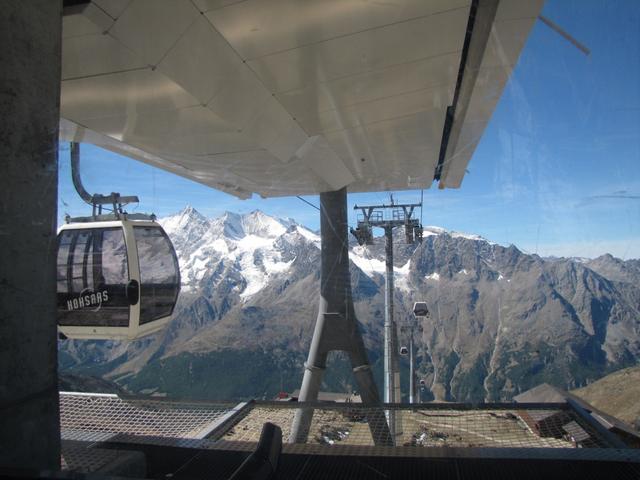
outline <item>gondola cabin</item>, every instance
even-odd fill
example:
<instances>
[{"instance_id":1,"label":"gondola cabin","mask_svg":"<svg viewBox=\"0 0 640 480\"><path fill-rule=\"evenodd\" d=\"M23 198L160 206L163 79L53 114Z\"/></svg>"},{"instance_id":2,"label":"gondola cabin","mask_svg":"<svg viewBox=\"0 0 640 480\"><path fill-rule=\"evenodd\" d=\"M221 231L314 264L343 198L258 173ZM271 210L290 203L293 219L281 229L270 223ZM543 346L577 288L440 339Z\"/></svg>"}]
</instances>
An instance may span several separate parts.
<instances>
[{"instance_id":1,"label":"gondola cabin","mask_svg":"<svg viewBox=\"0 0 640 480\"><path fill-rule=\"evenodd\" d=\"M80 339L97 339L132 340L157 331L168 323L175 307L180 288L180 277L178 261L173 245L161 226L149 217L142 215L94 216L84 219L74 219L60 228L58 235L57 276L58 324L60 333L69 338Z\"/></svg>"}]
</instances>

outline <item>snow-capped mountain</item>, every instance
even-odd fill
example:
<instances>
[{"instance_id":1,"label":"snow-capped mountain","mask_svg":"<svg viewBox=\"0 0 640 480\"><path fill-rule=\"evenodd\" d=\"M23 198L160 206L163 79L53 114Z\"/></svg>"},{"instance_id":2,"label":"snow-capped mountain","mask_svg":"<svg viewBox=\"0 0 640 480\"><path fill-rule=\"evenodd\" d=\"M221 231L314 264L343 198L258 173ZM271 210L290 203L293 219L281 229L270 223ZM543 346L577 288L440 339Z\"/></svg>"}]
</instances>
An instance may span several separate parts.
<instances>
[{"instance_id":1,"label":"snow-capped mountain","mask_svg":"<svg viewBox=\"0 0 640 480\"><path fill-rule=\"evenodd\" d=\"M188 205L182 212L158 220L172 240L179 259L184 291L192 291L207 279L207 274L214 272L223 266L233 266L246 282L245 288L238 292L243 299L254 295L268 284L270 276L287 272L293 260L291 253L292 246L298 242L309 243L320 249L320 235L290 219L283 219L270 216L258 210L244 215L228 212L214 219L208 219ZM368 276L385 273L385 262L380 247L357 246L351 238L350 259ZM444 235L472 240L486 241L483 237L448 230L435 226L425 226L424 237ZM394 267L398 288L406 284L402 280L409 272L410 261L403 265ZM394 233L400 245L403 241L403 234L399 230Z\"/></svg>"},{"instance_id":2,"label":"snow-capped mountain","mask_svg":"<svg viewBox=\"0 0 640 480\"><path fill-rule=\"evenodd\" d=\"M417 372L427 385L424 398L465 401L506 400L519 392L545 381L566 388L578 387L617 368L634 364L640 360L640 268L637 260L623 261L607 255L594 260L546 259L487 241L481 237L427 226L422 244L405 245L402 229L394 231L395 312L398 324L411 317L413 301L426 301L433 315L422 322L423 334L417 340ZM228 400L274 394L281 389L298 389L315 322L319 295L320 235L289 219L279 219L257 211L242 215L230 213L209 220L190 207L160 221L172 240L179 256L183 287L174 319L165 331L132 343L66 341L60 347L61 369L73 372L97 372L135 392L158 391L174 395ZM351 279L356 312L372 364L380 384L383 336L385 252L383 239L377 239L374 245L360 246L350 238ZM349 366L334 358L328 372L326 388L344 389L353 384Z\"/></svg>"},{"instance_id":3,"label":"snow-capped mountain","mask_svg":"<svg viewBox=\"0 0 640 480\"><path fill-rule=\"evenodd\" d=\"M236 288L242 298L250 297L265 287L271 276L286 273L292 264L291 251L287 248L291 242L310 242L319 245L319 236L308 229L290 220L277 219L257 210L245 215L228 212L217 218L209 220L191 207L187 207L183 212L158 220L172 240L179 259L183 286L184 291L192 291L197 289L215 273L227 268L235 269L245 282Z\"/></svg>"}]
</instances>

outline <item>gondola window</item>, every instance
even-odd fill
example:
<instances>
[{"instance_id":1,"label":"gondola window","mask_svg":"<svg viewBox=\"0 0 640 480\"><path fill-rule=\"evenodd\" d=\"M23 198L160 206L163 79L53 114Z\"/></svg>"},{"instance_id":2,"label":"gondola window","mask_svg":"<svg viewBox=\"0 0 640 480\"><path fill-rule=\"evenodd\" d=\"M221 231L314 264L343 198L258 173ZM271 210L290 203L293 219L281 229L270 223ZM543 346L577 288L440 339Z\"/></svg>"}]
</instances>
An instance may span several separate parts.
<instances>
[{"instance_id":1,"label":"gondola window","mask_svg":"<svg viewBox=\"0 0 640 480\"><path fill-rule=\"evenodd\" d=\"M97 230L85 229L67 230L60 233L57 266L58 315L60 325L69 326L129 326L129 302L126 296L126 286L129 280L129 273L126 248L123 231L118 227Z\"/></svg>"},{"instance_id":2,"label":"gondola window","mask_svg":"<svg viewBox=\"0 0 640 480\"><path fill-rule=\"evenodd\" d=\"M140 325L171 315L179 292L180 281L179 276L178 263L168 238L161 228L154 227L134 227L135 236L140 266L141 293L140 320Z\"/></svg>"}]
</instances>

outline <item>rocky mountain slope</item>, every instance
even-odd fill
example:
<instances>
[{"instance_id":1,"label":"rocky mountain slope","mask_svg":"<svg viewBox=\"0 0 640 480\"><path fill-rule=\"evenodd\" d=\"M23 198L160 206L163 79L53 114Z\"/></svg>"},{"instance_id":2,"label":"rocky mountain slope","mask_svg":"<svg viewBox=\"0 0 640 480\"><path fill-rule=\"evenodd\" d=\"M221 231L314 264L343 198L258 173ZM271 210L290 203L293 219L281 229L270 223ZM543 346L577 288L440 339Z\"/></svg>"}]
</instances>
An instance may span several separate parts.
<instances>
[{"instance_id":1,"label":"rocky mountain slope","mask_svg":"<svg viewBox=\"0 0 640 480\"><path fill-rule=\"evenodd\" d=\"M595 407L630 424L640 431L640 365L620 370L612 373L586 386L571 392L582 398Z\"/></svg>"},{"instance_id":2,"label":"rocky mountain slope","mask_svg":"<svg viewBox=\"0 0 640 480\"><path fill-rule=\"evenodd\" d=\"M640 270L638 260L625 261L606 256L594 260L546 259L523 253L514 246L505 247L474 236L427 227L422 244L404 245L404 233L398 228L395 252L395 303L398 324L409 318L414 300L426 300L433 315L423 322L423 334L418 340L418 372L427 385L423 397L459 401L504 400L544 381L568 389L579 387L616 369L636 364L640 358ZM62 342L59 350L62 370L104 376L130 390L222 399L271 396L281 389L298 389L318 307L320 236L289 219L276 219L258 211L243 215L228 213L211 221L189 207L177 215L160 220L173 241L180 260L183 285L176 316L165 331L132 343L73 341ZM384 241L378 238L374 246L351 245L350 257L355 306L370 356L380 385L384 306ZM339 354L334 357L325 389L348 389L352 382L347 364Z\"/></svg>"}]
</instances>

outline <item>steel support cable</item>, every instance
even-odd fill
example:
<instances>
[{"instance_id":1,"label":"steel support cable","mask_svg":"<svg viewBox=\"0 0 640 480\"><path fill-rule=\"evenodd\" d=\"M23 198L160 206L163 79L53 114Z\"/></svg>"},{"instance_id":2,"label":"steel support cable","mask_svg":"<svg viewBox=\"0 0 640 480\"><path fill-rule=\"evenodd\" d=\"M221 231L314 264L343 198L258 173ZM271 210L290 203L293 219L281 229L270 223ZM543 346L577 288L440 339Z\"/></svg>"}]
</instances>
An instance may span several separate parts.
<instances>
[{"instance_id":1,"label":"steel support cable","mask_svg":"<svg viewBox=\"0 0 640 480\"><path fill-rule=\"evenodd\" d=\"M316 209L320 211L321 209L317 206L306 200L300 196L298 195L296 195L296 199L297 198L303 202Z\"/></svg>"}]
</instances>

